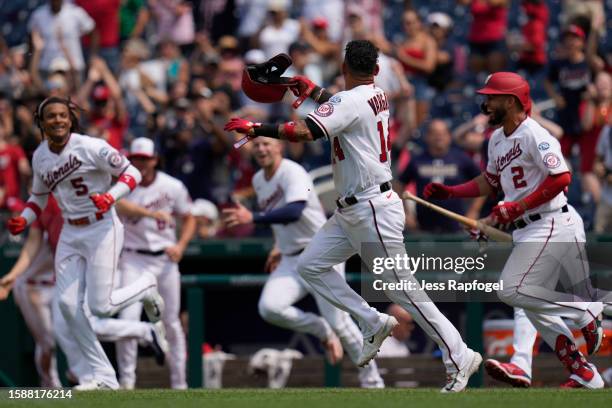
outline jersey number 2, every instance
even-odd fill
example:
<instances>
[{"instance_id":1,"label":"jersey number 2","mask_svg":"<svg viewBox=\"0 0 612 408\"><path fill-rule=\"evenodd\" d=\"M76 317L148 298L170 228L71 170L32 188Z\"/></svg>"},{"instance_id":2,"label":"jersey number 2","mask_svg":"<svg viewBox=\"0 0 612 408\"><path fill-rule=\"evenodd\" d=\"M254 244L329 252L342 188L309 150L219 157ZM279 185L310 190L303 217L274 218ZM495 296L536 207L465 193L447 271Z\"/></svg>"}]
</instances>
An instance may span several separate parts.
<instances>
[{"instance_id":1,"label":"jersey number 2","mask_svg":"<svg viewBox=\"0 0 612 408\"><path fill-rule=\"evenodd\" d=\"M87 187L83 182L84 181L82 177L78 177L78 178L71 179L70 181L72 185L76 191L75 192L76 196L82 196L87 195L89 191Z\"/></svg>"},{"instance_id":2,"label":"jersey number 2","mask_svg":"<svg viewBox=\"0 0 612 408\"><path fill-rule=\"evenodd\" d=\"M514 187L517 189L522 188L527 186L527 182L523 179L524 177L524 172L523 168L519 166L511 167L511 171L513 175L512 181L513 179Z\"/></svg>"},{"instance_id":3,"label":"jersey number 2","mask_svg":"<svg viewBox=\"0 0 612 408\"><path fill-rule=\"evenodd\" d=\"M382 121L378 121L377 126L379 134L381 147L381 152L379 157L381 163L387 162L388 158L388 153L391 149L390 134L385 137L383 124Z\"/></svg>"}]
</instances>

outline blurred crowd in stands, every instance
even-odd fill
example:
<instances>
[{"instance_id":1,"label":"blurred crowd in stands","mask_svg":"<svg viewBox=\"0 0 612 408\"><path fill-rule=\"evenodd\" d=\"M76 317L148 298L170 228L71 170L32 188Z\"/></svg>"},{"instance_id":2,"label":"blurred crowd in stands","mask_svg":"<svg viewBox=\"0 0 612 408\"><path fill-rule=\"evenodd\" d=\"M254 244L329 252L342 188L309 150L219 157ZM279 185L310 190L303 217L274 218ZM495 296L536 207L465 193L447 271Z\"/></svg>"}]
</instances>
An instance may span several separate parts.
<instances>
[{"instance_id":1,"label":"blurred crowd in stands","mask_svg":"<svg viewBox=\"0 0 612 408\"><path fill-rule=\"evenodd\" d=\"M149 137L155 141L164 171L184 181L195 201L201 237L248 234L253 230L221 231L215 223L218 209L251 196L250 181L256 169L247 147L234 151L235 135L222 131L223 125L232 115L270 122L304 117L315 105L306 103L296 111L291 109L292 95L281 103L266 105L253 102L241 92L241 77L245 64L260 63L279 53L289 53L294 63L285 75L304 75L333 91L342 89L340 70L344 45L352 39L370 39L381 49L377 82L392 102L391 134L394 170L400 186L420 193L427 182L462 183L484 168L487 140L492 131L479 111L480 100L474 92L492 71L515 70L530 80L535 107L532 113L560 141L573 169L573 182L568 194L571 202L583 216L588 229L612 233L612 142L610 132L612 100L612 50L606 39L612 1L596 0L63 0L3 0L0 16L0 210L7 214L22 210L31 172L29 160L41 137L32 117L38 102L50 95L69 97L80 106L82 131L123 150L134 137ZM286 145L286 156L310 170L329 165L329 145L322 142ZM460 227L423 210L408 208L407 229L434 232L454 232ZM446 202L442 205L475 217L486 213L491 203L480 200L472 202Z\"/></svg>"}]
</instances>

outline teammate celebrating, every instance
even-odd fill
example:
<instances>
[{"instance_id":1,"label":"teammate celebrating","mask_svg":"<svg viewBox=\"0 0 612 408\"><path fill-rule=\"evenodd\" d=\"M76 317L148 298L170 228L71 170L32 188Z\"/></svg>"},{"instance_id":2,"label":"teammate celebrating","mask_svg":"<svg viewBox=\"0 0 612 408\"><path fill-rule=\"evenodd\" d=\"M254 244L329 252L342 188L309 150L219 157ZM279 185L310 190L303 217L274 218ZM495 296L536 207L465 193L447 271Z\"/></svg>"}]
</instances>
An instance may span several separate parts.
<instances>
[{"instance_id":1,"label":"teammate celebrating","mask_svg":"<svg viewBox=\"0 0 612 408\"><path fill-rule=\"evenodd\" d=\"M506 199L494 207L488 222L513 223L517 228L513 233L514 248L500 276L504 288L497 293L501 300L510 305L523 308L529 319L571 374L562 387L602 388L603 381L594 365L590 364L577 349L571 332L561 317L572 319L581 329L586 341L589 355L596 353L601 345L603 334L601 324L603 303L587 301L576 302L574 295L555 292L561 264L570 276L570 281L587 283L583 250L578 243L584 241L584 231L578 213L569 206L563 190L570 184L571 176L561 152L559 142L535 121L529 117L531 106L528 83L516 73L498 72L488 77L485 86L477 92L486 96L486 101L482 106L491 126L500 126L491 136L488 153L489 161L485 172L469 182L454 187L432 182L424 188L424 198L446 199L452 197L469 197L486 196L501 189Z\"/></svg>"},{"instance_id":2,"label":"teammate celebrating","mask_svg":"<svg viewBox=\"0 0 612 408\"><path fill-rule=\"evenodd\" d=\"M342 357L342 345L346 350L352 361L357 364L361 354L362 340L359 330L348 314L333 306L318 294L298 275L297 268L298 258L315 233L325 223L326 218L310 177L300 165L282 157L282 142L268 138L259 138L254 141L253 151L255 158L261 169L253 176L253 185L259 205L264 212L254 214L241 205L223 210L224 221L228 227L241 224L255 223L271 225L275 236L275 247L271 252L266 265L271 274L262 291L258 306L260 316L271 324L301 332L309 333L320 339L325 347L328 358L333 365ZM359 378L362 388L381 388L385 386L374 362L359 369ZM313 294L322 317L302 311L293 305L308 293ZM334 272L344 278L344 262L333 267Z\"/></svg>"},{"instance_id":3,"label":"teammate celebrating","mask_svg":"<svg viewBox=\"0 0 612 408\"><path fill-rule=\"evenodd\" d=\"M118 388L115 372L100 344L85 313L83 303L86 299L92 314L101 317L109 317L125 307L138 301L143 302L150 320L154 322L160 320L164 302L157 291L155 276L145 272L140 279L130 285L114 291L118 258L123 240L123 228L112 204L135 188L141 178L140 172L105 141L76 133L78 126L76 108L70 101L52 96L42 102L35 113L37 124L43 136L43 141L33 155L33 179L32 194L21 215L10 219L7 226L12 234L19 234L39 216L46 205L49 192L54 193L65 221L60 237L55 257L56 291L60 309L79 348L93 373L92 383L79 385L79 389ZM111 187L112 176L118 177L118 182Z\"/></svg>"},{"instance_id":4,"label":"teammate celebrating","mask_svg":"<svg viewBox=\"0 0 612 408\"><path fill-rule=\"evenodd\" d=\"M188 243L194 235L196 227L195 217L191 213L191 199L186 187L178 180L156 169L158 161L152 140L145 138L136 138L131 145L129 158L142 175L142 181L138 187L126 197L124 201L155 211L167 213L180 217L182 224L180 236L177 243L175 222L172 218L166 221L147 218L125 218L125 242L119 265L122 278L122 286L131 285L140 280L144 275L151 274L155 276L165 307L162 319L166 332L170 349L169 356L171 387L177 389L187 389L186 376L186 341L179 318L180 308L180 276L178 264ZM117 355L121 387L127 389L133 389L136 379L135 374L137 359L137 342L133 340L117 341ZM136 303L121 311L120 315L122 319L140 320L141 306Z\"/></svg>"},{"instance_id":5,"label":"teammate celebrating","mask_svg":"<svg viewBox=\"0 0 612 408\"><path fill-rule=\"evenodd\" d=\"M70 371L77 378L77 382L85 384L92 381L93 377L79 348L72 336L53 296L55 287L54 256L63 223L61 212L53 196L49 195L47 205L39 217L32 225L17 261L11 270L0 279L0 301L6 299L14 286L14 298L22 313L25 321L35 340L35 364L40 377L42 387L61 387L56 367L55 350L55 341L56 337L67 358ZM91 324L99 339L109 341L115 341L121 338L137 339L143 344L150 345L159 363L163 363L167 346L161 321L154 324L134 322L110 318L100 319L90 316ZM161 216L132 205L128 211L145 216ZM121 201L117 206L128 207L127 202ZM87 309L86 314L91 315Z\"/></svg>"},{"instance_id":6,"label":"teammate celebrating","mask_svg":"<svg viewBox=\"0 0 612 408\"><path fill-rule=\"evenodd\" d=\"M384 257L406 256L403 240L404 218L403 202L391 188L390 148L388 124L389 108L385 93L374 85L374 77L378 72L378 50L370 41L361 40L348 42L342 70L347 90L333 96L304 77L294 77L296 94L310 97L321 105L304 120L266 126L235 117L224 128L244 133L250 137L265 136L299 142L327 138L332 146L332 159L334 183L340 197L337 201L338 209L315 235L298 260L298 271L314 290L334 305L354 316L364 336L362 353L358 365L365 365L375 356L383 341L398 323L396 319L370 307L332 267L359 253L366 265L373 265L373 258ZM441 392L456 392L465 389L469 378L478 368L482 360L480 354L468 348L455 328L421 289L410 271L393 269L382 274L380 278L389 283L408 281L418 289L410 292L390 290L385 293L391 300L409 311L416 321L439 346L443 353L443 360L447 370L447 382Z\"/></svg>"}]
</instances>

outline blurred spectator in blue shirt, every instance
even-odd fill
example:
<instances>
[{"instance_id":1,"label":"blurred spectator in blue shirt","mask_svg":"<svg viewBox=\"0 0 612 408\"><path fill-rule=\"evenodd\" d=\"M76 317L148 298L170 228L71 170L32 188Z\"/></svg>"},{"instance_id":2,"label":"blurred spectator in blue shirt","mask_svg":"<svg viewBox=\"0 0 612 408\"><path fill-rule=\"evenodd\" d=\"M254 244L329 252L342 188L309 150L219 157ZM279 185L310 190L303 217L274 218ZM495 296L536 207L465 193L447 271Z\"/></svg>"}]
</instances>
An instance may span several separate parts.
<instances>
[{"instance_id":1,"label":"blurred spectator in blue shirt","mask_svg":"<svg viewBox=\"0 0 612 408\"><path fill-rule=\"evenodd\" d=\"M430 122L425 139L426 150L412 157L408 165L399 177L399 181L405 185L415 181L417 195L421 196L426 183L434 182L454 185L463 183L479 175L481 171L467 154L462 151L451 146L452 139L451 134L446 123L440 119L435 119ZM461 229L458 223L442 216L420 205L417 209L417 218L419 229L430 232L455 232ZM430 200L435 204L461 214L466 214L464 200L458 199L451 199L442 201ZM466 215L472 217L478 217L479 208L471 207Z\"/></svg>"}]
</instances>

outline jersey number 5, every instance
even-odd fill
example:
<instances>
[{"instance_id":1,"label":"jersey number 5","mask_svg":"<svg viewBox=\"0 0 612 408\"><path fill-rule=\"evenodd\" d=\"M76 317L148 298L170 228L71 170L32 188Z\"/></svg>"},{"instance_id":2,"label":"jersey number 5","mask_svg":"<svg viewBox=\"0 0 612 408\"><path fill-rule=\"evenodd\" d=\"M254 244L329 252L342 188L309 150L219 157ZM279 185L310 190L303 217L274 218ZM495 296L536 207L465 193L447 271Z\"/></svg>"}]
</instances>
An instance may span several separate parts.
<instances>
[{"instance_id":1,"label":"jersey number 5","mask_svg":"<svg viewBox=\"0 0 612 408\"><path fill-rule=\"evenodd\" d=\"M513 175L512 181L513 179L514 187L517 189L522 188L527 186L527 185L526 181L522 178L524 178L524 172L523 168L519 166L511 167L511 171Z\"/></svg>"},{"instance_id":2,"label":"jersey number 5","mask_svg":"<svg viewBox=\"0 0 612 408\"><path fill-rule=\"evenodd\" d=\"M88 187L82 182L84 181L82 177L78 177L78 178L71 179L70 181L72 185L76 191L75 192L76 196L83 196L88 194L89 192Z\"/></svg>"},{"instance_id":3,"label":"jersey number 5","mask_svg":"<svg viewBox=\"0 0 612 408\"><path fill-rule=\"evenodd\" d=\"M391 149L390 135L387 128L388 135L385 137L383 124L382 121L378 121L377 126L379 134L381 147L380 162L383 163L387 162L388 158L388 153Z\"/></svg>"}]
</instances>

